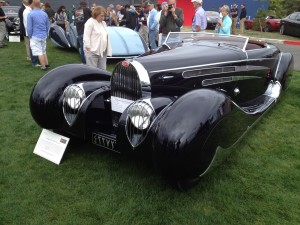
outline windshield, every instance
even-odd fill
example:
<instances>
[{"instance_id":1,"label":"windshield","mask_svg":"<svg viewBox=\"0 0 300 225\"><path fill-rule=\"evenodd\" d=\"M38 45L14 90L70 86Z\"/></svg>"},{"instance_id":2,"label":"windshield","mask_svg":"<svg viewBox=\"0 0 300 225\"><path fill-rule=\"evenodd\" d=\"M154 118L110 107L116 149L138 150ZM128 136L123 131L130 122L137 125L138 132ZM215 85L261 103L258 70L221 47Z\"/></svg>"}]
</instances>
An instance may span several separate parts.
<instances>
[{"instance_id":1,"label":"windshield","mask_svg":"<svg viewBox=\"0 0 300 225\"><path fill-rule=\"evenodd\" d=\"M221 15L217 12L213 11L206 11L206 16L213 17L218 17Z\"/></svg>"},{"instance_id":2,"label":"windshield","mask_svg":"<svg viewBox=\"0 0 300 225\"><path fill-rule=\"evenodd\" d=\"M18 12L20 7L18 6L2 6L2 8L6 16L11 17L16 17L18 16Z\"/></svg>"},{"instance_id":3,"label":"windshield","mask_svg":"<svg viewBox=\"0 0 300 225\"><path fill-rule=\"evenodd\" d=\"M221 45L228 45L245 50L246 46L248 42L248 38L247 37L239 36L235 36L221 35L216 33L196 32L170 32L166 40L165 44L171 49L176 48L180 43L180 45L186 43L203 43L207 42L214 43Z\"/></svg>"}]
</instances>

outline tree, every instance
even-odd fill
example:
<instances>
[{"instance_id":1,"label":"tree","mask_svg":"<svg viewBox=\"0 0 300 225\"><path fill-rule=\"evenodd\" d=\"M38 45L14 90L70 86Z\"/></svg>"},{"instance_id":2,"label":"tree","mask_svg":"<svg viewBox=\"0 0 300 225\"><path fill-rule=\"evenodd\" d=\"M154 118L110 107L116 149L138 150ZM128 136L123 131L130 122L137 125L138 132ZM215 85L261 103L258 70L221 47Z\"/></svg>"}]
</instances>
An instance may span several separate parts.
<instances>
[{"instance_id":1,"label":"tree","mask_svg":"<svg viewBox=\"0 0 300 225\"><path fill-rule=\"evenodd\" d=\"M282 18L286 16L287 15L287 11L285 5L285 0L270 0L269 7L269 11L275 13L274 17L275 16L279 18Z\"/></svg>"},{"instance_id":2,"label":"tree","mask_svg":"<svg viewBox=\"0 0 300 225\"><path fill-rule=\"evenodd\" d=\"M300 9L300 0L294 0L292 1L285 1L285 7L287 10L287 14L294 13L292 12L298 11L299 13Z\"/></svg>"}]
</instances>

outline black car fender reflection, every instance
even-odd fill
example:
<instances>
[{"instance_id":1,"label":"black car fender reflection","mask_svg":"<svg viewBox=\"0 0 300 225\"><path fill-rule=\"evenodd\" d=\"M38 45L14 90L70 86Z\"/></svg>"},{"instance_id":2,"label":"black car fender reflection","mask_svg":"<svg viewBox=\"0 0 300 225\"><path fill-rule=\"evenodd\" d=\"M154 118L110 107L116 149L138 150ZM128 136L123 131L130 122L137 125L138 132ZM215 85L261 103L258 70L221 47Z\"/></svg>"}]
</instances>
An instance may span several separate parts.
<instances>
[{"instance_id":1,"label":"black car fender reflection","mask_svg":"<svg viewBox=\"0 0 300 225\"><path fill-rule=\"evenodd\" d=\"M31 94L30 101L30 110L33 117L37 124L42 127L46 129L56 129L60 128L64 121L63 108L62 110L63 93L66 87L72 84L83 81L109 81L110 79L111 73L97 68L91 67L84 65L76 64L68 65L62 66L52 70L46 74L39 81L35 86Z\"/></svg>"},{"instance_id":2,"label":"black car fender reflection","mask_svg":"<svg viewBox=\"0 0 300 225\"><path fill-rule=\"evenodd\" d=\"M201 175L209 166L214 156L216 149L210 149L204 148L206 142L213 129L222 118L231 111L232 104L225 94L214 90L206 89L202 89L189 92L182 96L165 110L156 120L152 127L151 132L153 136L152 144L153 152L153 158L155 166L163 173L168 176L178 179Z\"/></svg>"}]
</instances>

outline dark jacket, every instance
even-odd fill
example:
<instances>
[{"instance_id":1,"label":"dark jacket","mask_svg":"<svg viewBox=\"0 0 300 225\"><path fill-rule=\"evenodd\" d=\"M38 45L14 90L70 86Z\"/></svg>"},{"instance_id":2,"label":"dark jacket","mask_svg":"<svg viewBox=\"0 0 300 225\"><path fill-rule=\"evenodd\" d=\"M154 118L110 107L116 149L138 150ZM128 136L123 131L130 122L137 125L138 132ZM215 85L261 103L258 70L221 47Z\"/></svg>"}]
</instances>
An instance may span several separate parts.
<instances>
[{"instance_id":1,"label":"dark jacket","mask_svg":"<svg viewBox=\"0 0 300 225\"><path fill-rule=\"evenodd\" d=\"M19 24L20 28L20 36L22 37L26 36L26 32L25 30L23 17L23 13L26 7L24 5L23 3L18 12L18 16L20 21L20 26Z\"/></svg>"},{"instance_id":2,"label":"dark jacket","mask_svg":"<svg viewBox=\"0 0 300 225\"><path fill-rule=\"evenodd\" d=\"M177 14L177 19L175 20L171 12L168 12L168 15L166 16L165 17L164 10L162 10L159 24L160 24L162 30L162 34L166 35L170 32L179 32L180 30L180 28L183 24L184 20L183 16L183 12L181 8L176 8L175 11L176 16Z\"/></svg>"},{"instance_id":3,"label":"dark jacket","mask_svg":"<svg viewBox=\"0 0 300 225\"><path fill-rule=\"evenodd\" d=\"M135 13L133 13L129 11L127 11L125 15L126 15L126 27L131 29L134 30L136 26L136 20Z\"/></svg>"},{"instance_id":4,"label":"dark jacket","mask_svg":"<svg viewBox=\"0 0 300 225\"><path fill-rule=\"evenodd\" d=\"M240 19L246 18L247 12L246 13L246 8L242 8L240 15Z\"/></svg>"}]
</instances>

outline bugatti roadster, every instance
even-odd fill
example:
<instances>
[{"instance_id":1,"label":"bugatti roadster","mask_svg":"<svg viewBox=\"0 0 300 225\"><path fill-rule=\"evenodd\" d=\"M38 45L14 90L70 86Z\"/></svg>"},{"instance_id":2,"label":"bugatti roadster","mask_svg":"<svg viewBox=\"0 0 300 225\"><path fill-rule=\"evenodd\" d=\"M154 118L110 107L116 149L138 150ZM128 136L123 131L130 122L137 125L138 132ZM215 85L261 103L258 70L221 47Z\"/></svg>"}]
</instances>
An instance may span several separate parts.
<instances>
[{"instance_id":1,"label":"bugatti roadster","mask_svg":"<svg viewBox=\"0 0 300 225\"><path fill-rule=\"evenodd\" d=\"M30 108L33 118L41 127L62 132L72 137L83 139L101 147L120 153L144 154L152 160L154 165L161 173L178 182L203 176L211 166L217 154L232 145L253 125L255 121L277 102L283 89L288 86L293 71L293 58L291 54L282 52L274 45L240 36L223 36L207 33L170 33L164 45L155 51L148 52L139 57L119 62L112 73L83 65L66 65L52 70L39 80L32 92L30 100Z\"/></svg>"}]
</instances>

